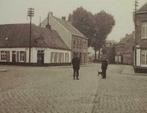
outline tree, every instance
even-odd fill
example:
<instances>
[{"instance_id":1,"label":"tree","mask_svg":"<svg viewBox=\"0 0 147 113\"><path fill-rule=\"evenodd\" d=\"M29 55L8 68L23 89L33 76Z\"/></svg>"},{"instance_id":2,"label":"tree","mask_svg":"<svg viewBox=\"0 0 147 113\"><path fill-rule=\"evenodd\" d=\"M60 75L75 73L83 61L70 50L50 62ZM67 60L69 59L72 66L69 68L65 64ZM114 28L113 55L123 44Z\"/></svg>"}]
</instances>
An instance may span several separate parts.
<instances>
[{"instance_id":1,"label":"tree","mask_svg":"<svg viewBox=\"0 0 147 113\"><path fill-rule=\"evenodd\" d=\"M77 8L77 9L73 11L73 13L69 15L68 20L69 21L70 21L75 28L76 28L88 38L88 46L91 46L92 38L95 31L94 26L94 22L92 13L88 12L88 11L81 7Z\"/></svg>"},{"instance_id":2,"label":"tree","mask_svg":"<svg viewBox=\"0 0 147 113\"><path fill-rule=\"evenodd\" d=\"M95 38L96 42L95 40L93 44L92 44L96 54L97 51L99 51L100 54L100 48L103 46L108 35L111 31L114 25L115 25L115 21L112 15L109 14L104 11L102 11L94 15L94 19L95 31Z\"/></svg>"},{"instance_id":3,"label":"tree","mask_svg":"<svg viewBox=\"0 0 147 113\"><path fill-rule=\"evenodd\" d=\"M77 9L73 11L73 13L69 15L68 19L72 24L75 27L81 32L88 38L88 46L90 46L94 48L95 52L95 59L97 58L96 53L98 50L99 52L100 54L100 48L102 48L102 46L103 46L108 35L111 31L114 25L115 25L115 21L112 15L109 14L104 11L100 11L100 12L94 15L90 12L89 12L83 8L81 7L77 8Z\"/></svg>"}]
</instances>

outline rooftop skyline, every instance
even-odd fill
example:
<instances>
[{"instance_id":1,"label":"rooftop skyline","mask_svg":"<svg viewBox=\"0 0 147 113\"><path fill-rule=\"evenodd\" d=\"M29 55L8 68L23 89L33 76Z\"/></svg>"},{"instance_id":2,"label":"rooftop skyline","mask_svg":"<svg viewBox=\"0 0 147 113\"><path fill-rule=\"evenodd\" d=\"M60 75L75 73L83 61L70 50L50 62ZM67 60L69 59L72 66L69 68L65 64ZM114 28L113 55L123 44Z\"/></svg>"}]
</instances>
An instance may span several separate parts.
<instances>
[{"instance_id":1,"label":"rooftop skyline","mask_svg":"<svg viewBox=\"0 0 147 113\"><path fill-rule=\"evenodd\" d=\"M81 6L85 9L93 13L94 14L100 12L101 10L105 10L108 13L114 16L116 23L112 31L109 35L107 39L109 40L113 40L118 41L128 33L131 33L134 29L133 17L134 5L135 0L63 0L61 1L55 0L12 0L14 1L5 0L0 0L0 12L1 16L0 20L0 24L4 24L23 23L29 23L29 19L27 19L27 9L31 7L35 9L35 14L33 18L33 23L37 24L38 25L40 21L40 16L41 18L41 20L45 19L48 13L48 12L52 11L54 16L61 18L62 16L66 16L66 19L70 13L71 13L77 8ZM145 5L146 1L147 0L138 0L139 9L144 3Z\"/></svg>"}]
</instances>

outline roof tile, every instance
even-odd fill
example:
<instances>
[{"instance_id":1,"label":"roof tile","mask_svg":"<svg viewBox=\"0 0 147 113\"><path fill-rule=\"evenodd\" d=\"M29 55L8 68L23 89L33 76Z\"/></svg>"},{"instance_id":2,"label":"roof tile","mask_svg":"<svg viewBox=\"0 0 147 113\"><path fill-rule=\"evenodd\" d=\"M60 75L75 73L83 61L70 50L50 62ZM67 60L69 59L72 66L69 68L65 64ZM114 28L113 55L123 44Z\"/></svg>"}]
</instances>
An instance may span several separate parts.
<instances>
[{"instance_id":1,"label":"roof tile","mask_svg":"<svg viewBox=\"0 0 147 113\"><path fill-rule=\"evenodd\" d=\"M9 48L18 47L29 47L30 25L31 24L6 24L4 25L0 25L0 47L2 48L11 47ZM31 46L34 47L45 47L59 49L64 49L69 50L69 49L61 38L57 33L56 31L45 28L42 28L33 24L32 25L32 37Z\"/></svg>"}]
</instances>

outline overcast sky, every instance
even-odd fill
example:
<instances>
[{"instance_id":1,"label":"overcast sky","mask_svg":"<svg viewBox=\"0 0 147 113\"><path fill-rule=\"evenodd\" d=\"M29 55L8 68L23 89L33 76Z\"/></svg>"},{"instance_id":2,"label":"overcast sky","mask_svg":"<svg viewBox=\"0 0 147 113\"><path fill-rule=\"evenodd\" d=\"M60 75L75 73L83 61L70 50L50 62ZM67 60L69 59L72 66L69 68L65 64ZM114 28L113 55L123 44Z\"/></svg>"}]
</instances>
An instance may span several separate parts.
<instances>
[{"instance_id":1,"label":"overcast sky","mask_svg":"<svg viewBox=\"0 0 147 113\"><path fill-rule=\"evenodd\" d=\"M132 15L134 8L134 1L136 0L0 0L0 24L22 23L26 23L30 21L28 20L27 19L27 10L29 7L33 7L35 10L35 15L33 19L33 23L38 24L39 24L40 16L42 20L46 17L48 12L50 11L54 13L52 14L58 17L67 16L68 16L72 11L81 6L94 14L102 10L104 10L108 13L112 14L113 15L116 22L116 24L108 37L108 39L110 39L118 41L120 40L120 38L124 37L126 33L130 33L132 32L134 28ZM147 2L147 0L138 0L139 2L139 7L140 7Z\"/></svg>"}]
</instances>

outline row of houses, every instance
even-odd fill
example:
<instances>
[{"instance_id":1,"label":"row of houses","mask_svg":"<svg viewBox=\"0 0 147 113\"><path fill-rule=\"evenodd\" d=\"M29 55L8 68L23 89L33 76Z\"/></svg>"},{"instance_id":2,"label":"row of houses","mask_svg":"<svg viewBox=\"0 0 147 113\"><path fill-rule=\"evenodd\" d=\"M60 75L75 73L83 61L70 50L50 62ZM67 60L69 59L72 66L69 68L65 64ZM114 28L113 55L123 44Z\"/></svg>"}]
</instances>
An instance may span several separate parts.
<instances>
[{"instance_id":1,"label":"row of houses","mask_svg":"<svg viewBox=\"0 0 147 113\"><path fill-rule=\"evenodd\" d=\"M146 3L139 9L135 12L134 13L134 20L135 32L131 33L132 34L127 34L119 43L115 45L115 63L128 64L129 64L133 65L135 73L136 72L147 72L147 3Z\"/></svg>"},{"instance_id":2,"label":"row of houses","mask_svg":"<svg viewBox=\"0 0 147 113\"><path fill-rule=\"evenodd\" d=\"M77 56L78 54L81 59L81 63L86 63L87 61L87 54L88 42L87 38L68 22L64 19L56 18L58 17L53 16L53 13L49 13L48 15L40 25L41 26L38 26L34 24L32 24L31 31L31 41L30 38L30 24L8 24L0 25L0 63L3 64L28 64L49 65L70 64L71 60L76 53ZM31 42L31 47L30 45Z\"/></svg>"},{"instance_id":3,"label":"row of houses","mask_svg":"<svg viewBox=\"0 0 147 113\"><path fill-rule=\"evenodd\" d=\"M130 34L126 34L126 36L120 40L120 42L115 45L115 63L118 64L126 64L133 65L133 48L135 43L134 36L134 32Z\"/></svg>"},{"instance_id":4,"label":"row of houses","mask_svg":"<svg viewBox=\"0 0 147 113\"><path fill-rule=\"evenodd\" d=\"M147 72L147 3L143 5L140 9L135 12L134 17L135 29L136 27L135 32L135 41L134 52L133 50L134 54L134 64L133 62L134 70L137 72Z\"/></svg>"}]
</instances>

